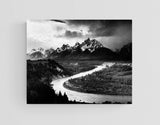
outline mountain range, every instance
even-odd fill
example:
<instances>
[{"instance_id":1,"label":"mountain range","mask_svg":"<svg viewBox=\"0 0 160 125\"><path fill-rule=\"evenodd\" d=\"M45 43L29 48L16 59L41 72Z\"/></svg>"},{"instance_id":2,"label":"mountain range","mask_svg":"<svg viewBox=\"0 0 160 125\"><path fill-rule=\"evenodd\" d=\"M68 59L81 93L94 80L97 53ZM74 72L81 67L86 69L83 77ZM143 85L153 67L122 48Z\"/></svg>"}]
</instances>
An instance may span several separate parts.
<instances>
[{"instance_id":1,"label":"mountain range","mask_svg":"<svg viewBox=\"0 0 160 125\"><path fill-rule=\"evenodd\" d=\"M88 39L84 40L85 41L80 44L78 41L74 46L67 45L69 44L64 44L60 47L56 49L51 48L46 50L42 49L44 48L32 49L33 50L29 53L27 53L27 59L33 60L42 59L79 59L95 59L112 60L131 60L132 58L132 45L133 44L129 43L121 48L118 52L115 52L110 49L103 46L100 42L95 39L92 39L92 41L89 37Z\"/></svg>"}]
</instances>

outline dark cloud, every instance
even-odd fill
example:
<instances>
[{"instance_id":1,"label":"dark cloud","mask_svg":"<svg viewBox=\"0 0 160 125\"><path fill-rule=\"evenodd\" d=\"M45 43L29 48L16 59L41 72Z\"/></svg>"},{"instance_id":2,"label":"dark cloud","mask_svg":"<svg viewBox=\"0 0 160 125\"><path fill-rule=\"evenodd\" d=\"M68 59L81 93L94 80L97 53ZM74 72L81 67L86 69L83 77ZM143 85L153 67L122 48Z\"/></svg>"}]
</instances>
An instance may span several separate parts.
<instances>
[{"instance_id":1,"label":"dark cloud","mask_svg":"<svg viewBox=\"0 0 160 125\"><path fill-rule=\"evenodd\" d=\"M73 31L66 30L65 34L63 35L66 37L72 38L77 37L82 37L82 33L81 32Z\"/></svg>"},{"instance_id":2,"label":"dark cloud","mask_svg":"<svg viewBox=\"0 0 160 125\"><path fill-rule=\"evenodd\" d=\"M110 36L119 35L124 35L129 32L131 33L132 31L132 20L69 20L65 21L70 25L77 26L83 26L81 25L88 26L89 28L89 32L92 33L93 36L98 37Z\"/></svg>"},{"instance_id":3,"label":"dark cloud","mask_svg":"<svg viewBox=\"0 0 160 125\"><path fill-rule=\"evenodd\" d=\"M132 20L66 20L66 23L71 26L76 27L83 26L87 26L89 29L89 33L92 35L89 37L93 38L92 37L99 40L99 41L103 43L103 45L110 48L114 50L117 49L119 49L124 45L130 42L132 42Z\"/></svg>"},{"instance_id":4,"label":"dark cloud","mask_svg":"<svg viewBox=\"0 0 160 125\"><path fill-rule=\"evenodd\" d=\"M61 20L50 19L49 21L53 21L61 23L67 23L65 21Z\"/></svg>"}]
</instances>

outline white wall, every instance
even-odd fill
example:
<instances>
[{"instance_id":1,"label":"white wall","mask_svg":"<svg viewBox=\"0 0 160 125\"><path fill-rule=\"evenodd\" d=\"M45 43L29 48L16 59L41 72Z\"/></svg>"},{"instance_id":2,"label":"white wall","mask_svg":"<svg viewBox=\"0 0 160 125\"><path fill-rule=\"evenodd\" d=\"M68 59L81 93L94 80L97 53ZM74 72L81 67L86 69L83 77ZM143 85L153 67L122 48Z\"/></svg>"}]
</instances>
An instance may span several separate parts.
<instances>
[{"instance_id":1,"label":"white wall","mask_svg":"<svg viewBox=\"0 0 160 125\"><path fill-rule=\"evenodd\" d=\"M108 0L34 0L0 0L0 7L0 58L1 56L0 65L0 125L41 125L45 124L62 125L62 124L69 125L81 125L85 124L100 125L104 124L107 125L156 125L160 124L159 116L160 106L160 99L159 97L160 93L159 89L160 85L159 79L160 75L160 68L158 65L160 64L159 55L159 46L157 37L159 37L159 28L158 28L160 19L158 10L160 10L158 0L117 0L106 1ZM134 67L133 74L133 105L27 105L25 100L26 98L26 76L25 53L26 49L25 32L25 21L28 19L49 19L51 18L57 19L61 18L65 19L76 18L81 19L91 18L96 19L100 18L109 19L118 19L122 18L133 19L133 53L134 58L133 67Z\"/></svg>"}]
</instances>

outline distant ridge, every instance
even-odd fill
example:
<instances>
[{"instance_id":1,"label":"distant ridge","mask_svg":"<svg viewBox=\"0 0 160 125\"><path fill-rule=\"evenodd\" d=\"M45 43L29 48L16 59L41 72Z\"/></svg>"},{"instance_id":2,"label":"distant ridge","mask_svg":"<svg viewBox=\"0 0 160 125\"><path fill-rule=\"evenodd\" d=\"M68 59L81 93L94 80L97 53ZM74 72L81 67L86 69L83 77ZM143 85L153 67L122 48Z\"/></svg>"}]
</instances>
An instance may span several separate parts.
<instances>
[{"instance_id":1,"label":"distant ridge","mask_svg":"<svg viewBox=\"0 0 160 125\"><path fill-rule=\"evenodd\" d=\"M92 41L89 37L88 39L84 40L85 41L80 44L78 41L74 46L67 45L69 44L64 44L56 49L51 48L46 50L45 50L42 48L36 49L38 50L33 49L30 53L27 54L27 59L33 60L42 59L46 59L44 58L51 59L95 59L112 60L132 60L132 43L129 43L125 45L121 48L119 52L114 52L110 49L103 46L100 42L95 39L92 39Z\"/></svg>"}]
</instances>

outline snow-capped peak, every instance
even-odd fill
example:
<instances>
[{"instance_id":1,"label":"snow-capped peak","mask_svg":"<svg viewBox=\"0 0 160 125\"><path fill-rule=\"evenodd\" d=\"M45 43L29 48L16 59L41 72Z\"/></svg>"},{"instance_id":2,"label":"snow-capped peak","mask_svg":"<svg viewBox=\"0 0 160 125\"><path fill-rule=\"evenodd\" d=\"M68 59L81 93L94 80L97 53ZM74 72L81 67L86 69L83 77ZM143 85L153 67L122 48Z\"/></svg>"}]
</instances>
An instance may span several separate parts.
<instances>
[{"instance_id":1,"label":"snow-capped peak","mask_svg":"<svg viewBox=\"0 0 160 125\"><path fill-rule=\"evenodd\" d=\"M31 50L30 53L31 54L35 52L41 52L43 55L45 52L45 50L44 49L40 47L41 48L33 49Z\"/></svg>"},{"instance_id":2,"label":"snow-capped peak","mask_svg":"<svg viewBox=\"0 0 160 125\"><path fill-rule=\"evenodd\" d=\"M83 50L84 52L87 48L90 52L93 52L95 49L103 47L103 45L95 39L90 40L89 37L88 39L84 41L81 45L82 52Z\"/></svg>"},{"instance_id":3,"label":"snow-capped peak","mask_svg":"<svg viewBox=\"0 0 160 125\"><path fill-rule=\"evenodd\" d=\"M56 50L57 53L59 53L63 50L62 49L58 47Z\"/></svg>"},{"instance_id":4,"label":"snow-capped peak","mask_svg":"<svg viewBox=\"0 0 160 125\"><path fill-rule=\"evenodd\" d=\"M59 53L63 51L71 49L71 47L67 44L63 44L62 47L59 48L59 46L56 50L56 52Z\"/></svg>"},{"instance_id":5,"label":"snow-capped peak","mask_svg":"<svg viewBox=\"0 0 160 125\"><path fill-rule=\"evenodd\" d=\"M67 44L63 44L61 48L63 51L69 49L71 49L71 47Z\"/></svg>"},{"instance_id":6,"label":"snow-capped peak","mask_svg":"<svg viewBox=\"0 0 160 125\"><path fill-rule=\"evenodd\" d=\"M86 51L85 53L91 52L89 53L91 53L95 51L96 49L100 48L104 47L103 46L100 42L95 39L91 39L89 38L85 40L83 40L85 41L80 44L79 42L75 43L75 45L73 46L69 46L68 44L64 44L60 47L59 47L55 50L52 48L45 50L43 48L33 49L32 50L30 53L27 54L33 56L31 57L35 57L38 58L35 56L41 57L45 57L43 58L47 57L54 56L52 55L58 56L58 54L62 53L60 52L65 52L65 50L67 54L80 54L84 52L82 51Z\"/></svg>"},{"instance_id":7,"label":"snow-capped peak","mask_svg":"<svg viewBox=\"0 0 160 125\"><path fill-rule=\"evenodd\" d=\"M78 48L76 47L80 46L80 43L78 42L76 42L74 48Z\"/></svg>"}]
</instances>

